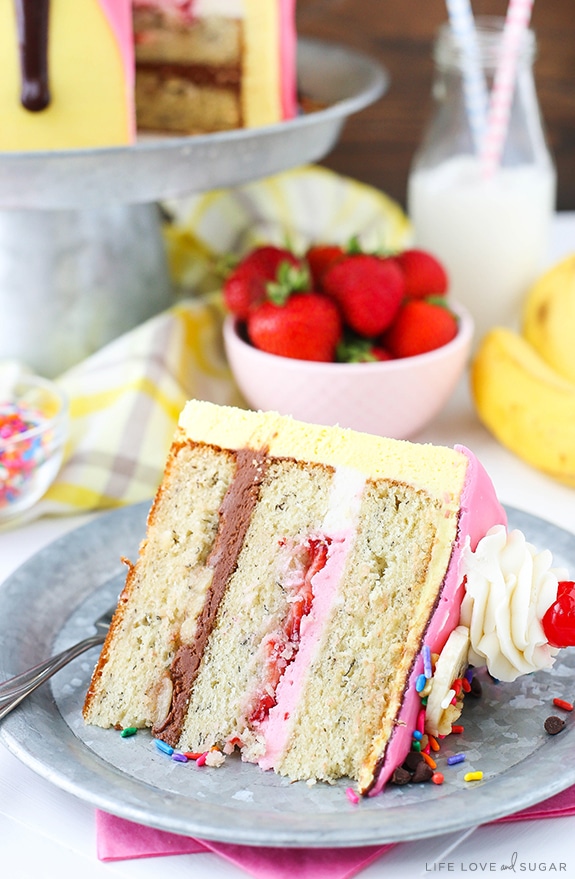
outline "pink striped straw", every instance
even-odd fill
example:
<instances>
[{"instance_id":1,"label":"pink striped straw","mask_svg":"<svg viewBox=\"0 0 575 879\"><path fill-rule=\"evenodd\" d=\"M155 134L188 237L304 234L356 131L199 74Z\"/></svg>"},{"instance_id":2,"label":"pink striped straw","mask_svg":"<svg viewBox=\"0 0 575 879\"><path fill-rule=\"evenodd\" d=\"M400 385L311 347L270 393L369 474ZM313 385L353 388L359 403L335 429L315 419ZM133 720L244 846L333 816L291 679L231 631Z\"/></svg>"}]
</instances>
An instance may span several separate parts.
<instances>
[{"instance_id":1,"label":"pink striped straw","mask_svg":"<svg viewBox=\"0 0 575 879\"><path fill-rule=\"evenodd\" d=\"M510 0L504 25L501 52L496 71L490 99L486 134L481 153L481 165L483 178L491 177L500 163L508 127L511 105L515 86L518 56L522 37L529 24L533 4L533 0Z\"/></svg>"}]
</instances>

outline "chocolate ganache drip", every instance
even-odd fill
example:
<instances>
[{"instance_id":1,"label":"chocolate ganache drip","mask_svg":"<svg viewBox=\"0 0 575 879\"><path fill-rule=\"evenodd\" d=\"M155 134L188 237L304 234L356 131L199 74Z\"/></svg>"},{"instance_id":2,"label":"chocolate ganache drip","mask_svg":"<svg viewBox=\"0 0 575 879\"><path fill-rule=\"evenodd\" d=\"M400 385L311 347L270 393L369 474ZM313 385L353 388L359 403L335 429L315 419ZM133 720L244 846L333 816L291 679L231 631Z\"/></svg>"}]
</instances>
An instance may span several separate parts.
<instances>
[{"instance_id":1,"label":"chocolate ganache drip","mask_svg":"<svg viewBox=\"0 0 575 879\"><path fill-rule=\"evenodd\" d=\"M50 102L50 96L48 70L48 41L50 0L15 0L16 14L20 52L21 84L21 103L28 111L37 112L46 108Z\"/></svg>"}]
</instances>

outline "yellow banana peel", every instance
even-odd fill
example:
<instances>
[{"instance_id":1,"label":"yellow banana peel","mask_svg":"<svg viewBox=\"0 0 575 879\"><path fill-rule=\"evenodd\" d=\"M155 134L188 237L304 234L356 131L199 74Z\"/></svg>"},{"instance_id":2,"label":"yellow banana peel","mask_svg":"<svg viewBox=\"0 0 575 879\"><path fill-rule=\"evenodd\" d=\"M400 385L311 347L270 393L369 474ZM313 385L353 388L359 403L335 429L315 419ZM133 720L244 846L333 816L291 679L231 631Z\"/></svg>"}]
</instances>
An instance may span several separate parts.
<instances>
[{"instance_id":1,"label":"yellow banana peel","mask_svg":"<svg viewBox=\"0 0 575 879\"><path fill-rule=\"evenodd\" d=\"M527 294L524 306L522 334L549 366L571 381L575 383L575 254L558 263L540 277Z\"/></svg>"},{"instance_id":2,"label":"yellow banana peel","mask_svg":"<svg viewBox=\"0 0 575 879\"><path fill-rule=\"evenodd\" d=\"M478 415L483 423L501 443L528 463L569 486L575 487L575 384L560 374L548 364L525 338L505 328L494 328L483 338L471 365L471 389Z\"/></svg>"}]
</instances>

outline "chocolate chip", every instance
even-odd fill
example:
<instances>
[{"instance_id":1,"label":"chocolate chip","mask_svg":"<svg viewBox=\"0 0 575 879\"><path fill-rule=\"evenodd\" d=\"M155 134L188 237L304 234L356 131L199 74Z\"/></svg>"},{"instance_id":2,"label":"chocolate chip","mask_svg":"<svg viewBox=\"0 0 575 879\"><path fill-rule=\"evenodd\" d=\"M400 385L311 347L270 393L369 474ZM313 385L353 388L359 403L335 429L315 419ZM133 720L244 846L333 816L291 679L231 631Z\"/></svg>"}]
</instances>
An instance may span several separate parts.
<instances>
[{"instance_id":1,"label":"chocolate chip","mask_svg":"<svg viewBox=\"0 0 575 879\"><path fill-rule=\"evenodd\" d=\"M470 682L470 686L471 688L469 694L471 697L478 698L482 697L482 687L481 683L476 676L473 676Z\"/></svg>"},{"instance_id":2,"label":"chocolate chip","mask_svg":"<svg viewBox=\"0 0 575 879\"><path fill-rule=\"evenodd\" d=\"M400 766L394 770L394 772L390 779L390 783L398 785L403 785L409 783L412 779L411 773L407 770Z\"/></svg>"},{"instance_id":3,"label":"chocolate chip","mask_svg":"<svg viewBox=\"0 0 575 879\"><path fill-rule=\"evenodd\" d=\"M548 716L544 723L544 727L546 731L549 735L555 735L562 731L566 724L564 720L556 716Z\"/></svg>"},{"instance_id":4,"label":"chocolate chip","mask_svg":"<svg viewBox=\"0 0 575 879\"><path fill-rule=\"evenodd\" d=\"M422 761L416 768L411 779L413 783L419 783L426 782L430 781L433 775L433 771L426 761Z\"/></svg>"},{"instance_id":5,"label":"chocolate chip","mask_svg":"<svg viewBox=\"0 0 575 879\"><path fill-rule=\"evenodd\" d=\"M410 772L414 772L420 763L425 763L424 759L419 751L410 751L407 755L402 766Z\"/></svg>"}]
</instances>

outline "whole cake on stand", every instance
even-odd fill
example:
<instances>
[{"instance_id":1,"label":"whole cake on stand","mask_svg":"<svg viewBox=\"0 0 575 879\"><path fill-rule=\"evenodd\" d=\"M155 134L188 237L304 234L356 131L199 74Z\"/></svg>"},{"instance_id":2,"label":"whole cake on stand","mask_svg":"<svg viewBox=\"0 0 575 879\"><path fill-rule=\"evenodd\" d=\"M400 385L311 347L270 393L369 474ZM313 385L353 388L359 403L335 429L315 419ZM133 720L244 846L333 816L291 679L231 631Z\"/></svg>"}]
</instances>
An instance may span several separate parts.
<instances>
[{"instance_id":1,"label":"whole cake on stand","mask_svg":"<svg viewBox=\"0 0 575 879\"><path fill-rule=\"evenodd\" d=\"M19 129L20 146L0 139L0 306L4 317L0 325L0 357L22 360L42 375L56 376L98 349L102 345L172 304L173 295L168 275L157 201L237 185L322 158L333 146L347 117L377 99L386 89L387 75L374 61L342 47L301 39L297 46L297 88L322 109L289 119L269 117L251 126L203 134L139 133L133 140L130 120L135 100L133 43L126 41L132 27L132 0L90 0L80 5L73 0L37 3L15 0L0 7L0 49L8 48L11 73L0 87L0 107L8 128ZM62 99L73 77L65 64L60 64L56 44L75 48L85 43L77 37L88 32L103 50L95 53L94 70L80 77L88 119L65 147L59 139L67 123ZM152 7L198 10L214 4L172 1L160 3L138 3L148 7L144 21L136 15L136 45L152 46L159 38ZM95 83L112 80L123 98L109 119L102 109ZM40 110L29 110L21 104L28 81L48 99ZM174 89L175 73L183 77L181 64L159 66L166 90ZM87 135L96 117L98 131L108 130L104 143ZM18 56L17 46L25 46L25 35L39 51ZM246 0L240 5L248 19L258 5ZM100 59L115 59L113 75ZM68 22L74 21L76 40L70 38ZM284 9L288 0L278 0L277 9ZM46 140L34 133L47 128Z\"/></svg>"}]
</instances>

